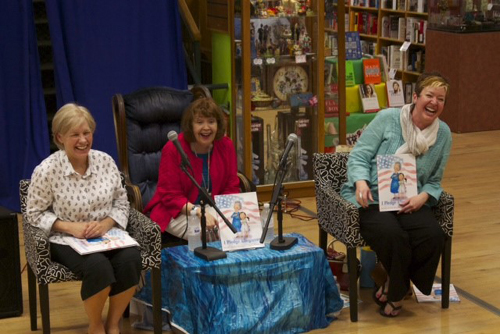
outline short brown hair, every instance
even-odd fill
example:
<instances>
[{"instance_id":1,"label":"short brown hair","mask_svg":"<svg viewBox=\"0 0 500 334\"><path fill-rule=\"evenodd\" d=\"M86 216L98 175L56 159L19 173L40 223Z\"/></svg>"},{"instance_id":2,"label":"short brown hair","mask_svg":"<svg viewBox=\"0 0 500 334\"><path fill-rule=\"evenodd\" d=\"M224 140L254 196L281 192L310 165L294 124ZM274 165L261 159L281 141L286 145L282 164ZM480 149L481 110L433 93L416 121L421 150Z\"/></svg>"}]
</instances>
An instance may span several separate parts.
<instances>
[{"instance_id":1,"label":"short brown hair","mask_svg":"<svg viewBox=\"0 0 500 334\"><path fill-rule=\"evenodd\" d=\"M423 73L418 77L415 88L415 92L419 97L424 88L429 87L438 88L443 87L446 92L446 97L448 96L450 85L447 79L437 72L432 72L428 73Z\"/></svg>"},{"instance_id":2,"label":"short brown hair","mask_svg":"<svg viewBox=\"0 0 500 334\"><path fill-rule=\"evenodd\" d=\"M91 114L88 109L75 103L68 103L60 108L56 113L53 119L52 124L52 131L53 141L59 149L63 150L64 146L57 140L57 134L65 134L73 128L80 125L86 121L92 133L94 133L96 128L96 122Z\"/></svg>"},{"instance_id":3,"label":"short brown hair","mask_svg":"<svg viewBox=\"0 0 500 334\"><path fill-rule=\"evenodd\" d=\"M215 102L212 98L203 97L193 101L187 108L184 113L182 119L181 127L184 134L186 140L191 143L196 141L193 131L193 122L196 116L201 116L209 118L214 117L217 123L217 132L215 138L217 140L223 137L225 133L225 120L224 115L222 110Z\"/></svg>"}]
</instances>

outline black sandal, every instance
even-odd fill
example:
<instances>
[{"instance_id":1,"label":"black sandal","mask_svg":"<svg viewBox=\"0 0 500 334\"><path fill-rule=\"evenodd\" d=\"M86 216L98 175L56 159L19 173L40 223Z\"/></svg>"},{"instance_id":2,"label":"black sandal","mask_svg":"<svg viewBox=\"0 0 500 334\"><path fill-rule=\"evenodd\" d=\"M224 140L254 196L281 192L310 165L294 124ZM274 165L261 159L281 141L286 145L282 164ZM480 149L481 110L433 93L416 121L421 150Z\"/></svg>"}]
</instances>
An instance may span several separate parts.
<instances>
[{"instance_id":1,"label":"black sandal","mask_svg":"<svg viewBox=\"0 0 500 334\"><path fill-rule=\"evenodd\" d=\"M381 307L379 312L382 316L387 317L393 318L398 316L400 313L395 314L391 314L395 311L399 311L402 309L402 305L400 306L396 306L392 303L394 302L386 301L388 302ZM389 314L385 313L385 305L387 305L388 304L392 309Z\"/></svg>"},{"instance_id":2,"label":"black sandal","mask_svg":"<svg viewBox=\"0 0 500 334\"><path fill-rule=\"evenodd\" d=\"M385 306L386 302L387 301L381 301L380 298L385 295L386 297L387 295L387 291L383 290L385 289L385 282L382 286L382 291L379 297L377 297L377 293L380 288L381 287L375 287L374 291L372 295L373 299L376 303L377 305L381 306Z\"/></svg>"}]
</instances>

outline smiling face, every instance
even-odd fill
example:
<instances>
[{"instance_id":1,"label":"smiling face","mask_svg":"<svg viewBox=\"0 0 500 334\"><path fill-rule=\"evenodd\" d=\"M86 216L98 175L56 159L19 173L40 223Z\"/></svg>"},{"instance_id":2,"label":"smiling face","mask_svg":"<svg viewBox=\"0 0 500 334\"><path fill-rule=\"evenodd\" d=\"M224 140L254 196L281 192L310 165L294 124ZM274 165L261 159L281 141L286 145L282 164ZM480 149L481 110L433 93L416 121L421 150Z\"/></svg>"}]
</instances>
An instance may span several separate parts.
<instances>
[{"instance_id":1,"label":"smiling face","mask_svg":"<svg viewBox=\"0 0 500 334\"><path fill-rule=\"evenodd\" d=\"M93 133L90 127L87 122L82 117L82 121L79 125L72 128L65 133L58 133L56 136L59 143L63 146L66 153L71 163L73 164L78 163L76 164L87 163L88 155L92 146L93 140Z\"/></svg>"},{"instance_id":2,"label":"smiling face","mask_svg":"<svg viewBox=\"0 0 500 334\"><path fill-rule=\"evenodd\" d=\"M206 117L199 114L194 116L192 126L195 142L192 143L193 147L197 153L208 153L212 144L216 137L217 133L218 126L217 121L215 117Z\"/></svg>"},{"instance_id":3,"label":"smiling face","mask_svg":"<svg viewBox=\"0 0 500 334\"><path fill-rule=\"evenodd\" d=\"M417 127L422 130L432 124L440 115L443 112L446 98L446 91L445 87L436 87L426 86L421 92L419 96L415 92L413 95L413 102L415 107L412 113L412 120Z\"/></svg>"}]
</instances>

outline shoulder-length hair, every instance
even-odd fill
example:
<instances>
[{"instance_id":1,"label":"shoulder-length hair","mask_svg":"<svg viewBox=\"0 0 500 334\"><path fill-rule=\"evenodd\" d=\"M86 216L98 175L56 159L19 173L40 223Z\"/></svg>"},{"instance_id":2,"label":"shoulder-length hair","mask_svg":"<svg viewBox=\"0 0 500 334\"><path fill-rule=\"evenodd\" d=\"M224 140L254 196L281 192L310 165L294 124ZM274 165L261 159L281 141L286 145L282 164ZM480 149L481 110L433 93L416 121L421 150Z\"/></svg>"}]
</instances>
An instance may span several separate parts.
<instances>
[{"instance_id":1,"label":"shoulder-length hair","mask_svg":"<svg viewBox=\"0 0 500 334\"><path fill-rule=\"evenodd\" d=\"M182 120L181 127L185 137L187 141L191 143L196 141L193 131L193 122L196 117L199 116L210 118L212 117L216 119L217 125L217 132L215 138L217 140L223 137L225 133L226 129L225 120L224 114L222 110L215 102L212 98L203 97L195 100L188 106L183 115Z\"/></svg>"}]
</instances>

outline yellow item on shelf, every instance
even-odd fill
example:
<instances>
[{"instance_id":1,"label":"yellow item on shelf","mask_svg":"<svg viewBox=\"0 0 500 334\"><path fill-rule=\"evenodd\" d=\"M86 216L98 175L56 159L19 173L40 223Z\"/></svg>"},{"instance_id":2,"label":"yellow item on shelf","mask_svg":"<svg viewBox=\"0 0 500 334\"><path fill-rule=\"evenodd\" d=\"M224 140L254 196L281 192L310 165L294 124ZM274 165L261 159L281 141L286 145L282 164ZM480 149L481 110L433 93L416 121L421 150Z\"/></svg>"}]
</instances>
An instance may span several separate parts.
<instances>
[{"instance_id":1,"label":"yellow item on shelf","mask_svg":"<svg viewBox=\"0 0 500 334\"><path fill-rule=\"evenodd\" d=\"M359 92L359 84L351 87L346 87L346 111L349 113L362 113L363 111L361 100ZM384 82L375 85L375 89L380 108L383 109L387 107L387 97L386 86Z\"/></svg>"}]
</instances>

